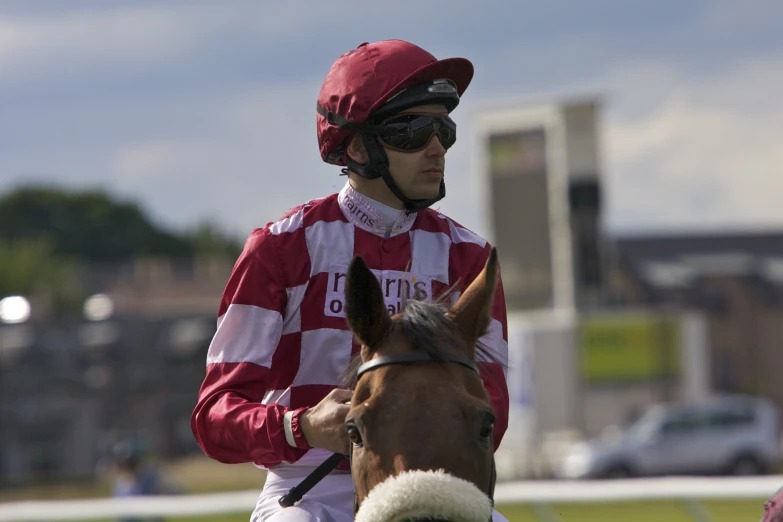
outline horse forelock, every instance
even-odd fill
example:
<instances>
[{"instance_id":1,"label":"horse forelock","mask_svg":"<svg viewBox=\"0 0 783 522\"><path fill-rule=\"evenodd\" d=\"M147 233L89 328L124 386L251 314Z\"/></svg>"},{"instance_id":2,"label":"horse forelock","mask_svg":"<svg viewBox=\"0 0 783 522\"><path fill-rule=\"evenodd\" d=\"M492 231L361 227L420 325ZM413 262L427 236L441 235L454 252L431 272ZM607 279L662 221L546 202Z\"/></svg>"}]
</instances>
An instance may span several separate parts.
<instances>
[{"instance_id":1,"label":"horse forelock","mask_svg":"<svg viewBox=\"0 0 783 522\"><path fill-rule=\"evenodd\" d=\"M446 303L452 292L446 292L440 299L430 302L415 300L407 301L401 312L395 320L397 326L402 332L414 350L427 352L433 359L441 360L447 355L453 352L455 348L465 342L454 326L453 320L446 313L450 310ZM358 370L362 363L361 357L359 353L353 358L340 380L341 386L351 389L355 387ZM503 364L483 343L478 342L475 353L475 359Z\"/></svg>"},{"instance_id":2,"label":"horse forelock","mask_svg":"<svg viewBox=\"0 0 783 522\"><path fill-rule=\"evenodd\" d=\"M454 346L464 342L457 333L450 318L446 314L448 308L441 302L428 303L421 301L410 301L403 311L399 320L400 327L414 350L425 351L436 360L442 359Z\"/></svg>"}]
</instances>

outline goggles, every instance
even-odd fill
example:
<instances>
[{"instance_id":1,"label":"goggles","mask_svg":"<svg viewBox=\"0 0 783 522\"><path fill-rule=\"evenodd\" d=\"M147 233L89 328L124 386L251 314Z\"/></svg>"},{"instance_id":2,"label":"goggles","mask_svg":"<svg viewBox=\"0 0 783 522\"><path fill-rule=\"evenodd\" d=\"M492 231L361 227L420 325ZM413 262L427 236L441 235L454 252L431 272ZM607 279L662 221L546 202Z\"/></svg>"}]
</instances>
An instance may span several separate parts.
<instances>
[{"instance_id":1,"label":"goggles","mask_svg":"<svg viewBox=\"0 0 783 522\"><path fill-rule=\"evenodd\" d=\"M425 148L430 142L433 137L437 135L443 147L448 150L456 141L456 124L449 116L433 116L410 114L397 116L383 122L379 127L379 138L387 147L403 152L414 152Z\"/></svg>"}]
</instances>

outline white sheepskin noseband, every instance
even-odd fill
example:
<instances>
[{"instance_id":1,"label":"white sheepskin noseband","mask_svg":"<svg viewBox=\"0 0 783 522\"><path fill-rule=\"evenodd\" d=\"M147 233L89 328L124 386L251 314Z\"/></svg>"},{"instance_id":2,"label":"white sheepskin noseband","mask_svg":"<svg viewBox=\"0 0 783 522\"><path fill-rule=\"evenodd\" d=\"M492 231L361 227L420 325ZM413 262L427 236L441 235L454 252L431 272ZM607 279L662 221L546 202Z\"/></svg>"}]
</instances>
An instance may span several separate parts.
<instances>
[{"instance_id":1,"label":"white sheepskin noseband","mask_svg":"<svg viewBox=\"0 0 783 522\"><path fill-rule=\"evenodd\" d=\"M489 497L472 483L451 475L442 470L436 471L411 471L392 476L372 489L363 501L354 522L400 522L421 517L447 520L451 522L489 522L492 511L492 507Z\"/></svg>"}]
</instances>

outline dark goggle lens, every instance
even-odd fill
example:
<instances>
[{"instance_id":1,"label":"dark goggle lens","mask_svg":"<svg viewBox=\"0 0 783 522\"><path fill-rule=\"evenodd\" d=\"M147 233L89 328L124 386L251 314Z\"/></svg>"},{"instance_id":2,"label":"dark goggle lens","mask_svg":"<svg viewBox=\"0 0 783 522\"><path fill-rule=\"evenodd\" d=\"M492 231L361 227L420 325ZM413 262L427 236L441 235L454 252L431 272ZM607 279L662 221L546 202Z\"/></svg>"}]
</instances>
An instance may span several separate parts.
<instances>
[{"instance_id":1,"label":"dark goggle lens","mask_svg":"<svg viewBox=\"0 0 783 522\"><path fill-rule=\"evenodd\" d=\"M443 147L448 150L456 141L456 123L447 116L438 117L410 115L392 119L382 125L384 132L380 139L390 147L407 151L414 151L426 147L433 135L437 135Z\"/></svg>"}]
</instances>

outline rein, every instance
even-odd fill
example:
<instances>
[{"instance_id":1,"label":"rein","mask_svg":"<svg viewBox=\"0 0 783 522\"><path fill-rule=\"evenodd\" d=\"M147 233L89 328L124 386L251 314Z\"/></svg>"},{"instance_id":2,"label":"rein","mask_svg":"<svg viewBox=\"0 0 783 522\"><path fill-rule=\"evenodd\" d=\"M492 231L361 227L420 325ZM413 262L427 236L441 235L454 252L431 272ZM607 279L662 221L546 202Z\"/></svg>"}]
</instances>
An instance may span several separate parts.
<instances>
[{"instance_id":1,"label":"rein","mask_svg":"<svg viewBox=\"0 0 783 522\"><path fill-rule=\"evenodd\" d=\"M436 358L426 353L409 353L397 355L383 356L370 360L359 367L356 378L358 380L365 373L383 366L398 364L406 364L440 362L449 362L459 364L468 368L480 375L478 368L474 362L465 358L457 356L447 356ZM280 497L278 502L283 508L292 506L301 499L312 488L338 466L341 462L347 458L352 462L353 447L351 444L349 455L335 453L320 465L300 483L294 487L286 494ZM488 496L494 507L494 492L496 480L496 472L494 454L492 455L491 474ZM354 485L354 513L358 512L360 505Z\"/></svg>"}]
</instances>

